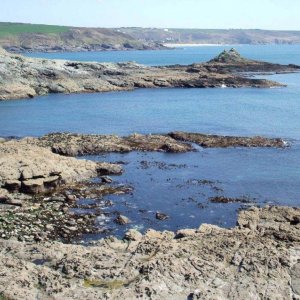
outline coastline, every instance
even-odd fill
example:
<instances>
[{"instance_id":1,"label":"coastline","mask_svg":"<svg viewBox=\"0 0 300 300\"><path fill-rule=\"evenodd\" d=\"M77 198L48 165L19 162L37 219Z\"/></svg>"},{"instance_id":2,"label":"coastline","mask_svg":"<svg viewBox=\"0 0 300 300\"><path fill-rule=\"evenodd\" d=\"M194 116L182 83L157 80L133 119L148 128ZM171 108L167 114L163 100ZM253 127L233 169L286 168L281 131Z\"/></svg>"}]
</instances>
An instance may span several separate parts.
<instances>
[{"instance_id":1,"label":"coastline","mask_svg":"<svg viewBox=\"0 0 300 300\"><path fill-rule=\"evenodd\" d=\"M242 74L251 72L268 74L287 72L299 72L300 66L294 65L283 65L251 60L244 58L234 49L222 52L216 57L205 63L195 63L191 65L178 65L150 67L132 62L122 63L103 63L40 59L11 54L0 48L0 56L3 62L0 74L4 79L0 86L0 100L8 100L34 97L54 93L90 93L127 90L132 90L138 88L206 88L225 87L240 88L244 87L265 88L286 86L276 82L263 79L255 79L247 77Z\"/></svg>"},{"instance_id":2,"label":"coastline","mask_svg":"<svg viewBox=\"0 0 300 300\"><path fill-rule=\"evenodd\" d=\"M287 299L289 295L298 295L299 265L295 260L299 247L300 209L282 206L251 207L239 212L237 226L230 228L222 228L215 225L203 224L198 228L187 228L174 231L157 231L150 228L143 234L135 229L129 229L122 240L112 236L84 245L70 243L69 239L80 241L80 235L98 232L94 225L98 217L102 220L101 214L77 215L69 210L80 207L76 201L85 198L96 198L104 205L111 205L111 201L107 201L101 196L131 192L127 187L113 186L109 175L122 175L122 165L81 160L67 156L100 152L130 151L131 145L143 151L167 151L180 152L192 141L208 147L241 146L241 138L175 132L165 136L143 136L135 134L124 139L115 136L51 135L39 139L27 138L2 142L2 179L7 175L6 187L11 190L0 189L0 197L4 209L1 214L2 226L0 232L0 267L4 276L0 276L0 299L30 300L35 298L44 299L106 299L201 299L248 299L264 294L268 299ZM265 140L254 138L242 138L246 146L282 146L282 140ZM75 182L79 173L83 179L97 176L102 180L98 183ZM121 214L114 221L121 225L127 225L131 220ZM212 200L224 203L237 200L218 197ZM17 193L19 186L26 189L27 194ZM161 213L155 218L161 221L168 216Z\"/></svg>"}]
</instances>

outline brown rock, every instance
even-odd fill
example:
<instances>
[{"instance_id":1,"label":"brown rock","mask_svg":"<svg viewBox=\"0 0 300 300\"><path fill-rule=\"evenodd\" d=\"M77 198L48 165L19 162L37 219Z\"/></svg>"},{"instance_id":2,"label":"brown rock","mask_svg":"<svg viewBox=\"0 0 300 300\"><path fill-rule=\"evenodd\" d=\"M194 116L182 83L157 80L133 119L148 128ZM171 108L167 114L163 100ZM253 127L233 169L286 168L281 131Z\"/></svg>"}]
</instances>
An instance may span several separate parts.
<instances>
[{"instance_id":1,"label":"brown rock","mask_svg":"<svg viewBox=\"0 0 300 300\"><path fill-rule=\"evenodd\" d=\"M176 140L195 143L205 148L216 148L239 147L277 147L282 148L288 146L283 140L278 138L274 139L266 138L258 136L254 137L245 137L225 136L211 135L198 133L176 132L173 132L168 135Z\"/></svg>"}]
</instances>

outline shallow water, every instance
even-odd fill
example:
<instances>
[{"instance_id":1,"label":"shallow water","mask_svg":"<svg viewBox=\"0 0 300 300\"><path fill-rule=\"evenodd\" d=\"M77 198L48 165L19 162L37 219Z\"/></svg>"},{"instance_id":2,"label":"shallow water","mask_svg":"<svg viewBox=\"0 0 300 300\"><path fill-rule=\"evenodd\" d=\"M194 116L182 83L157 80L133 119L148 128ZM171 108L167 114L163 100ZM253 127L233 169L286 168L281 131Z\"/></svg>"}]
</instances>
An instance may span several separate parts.
<instances>
[{"instance_id":1,"label":"shallow water","mask_svg":"<svg viewBox=\"0 0 300 300\"><path fill-rule=\"evenodd\" d=\"M268 203L295 206L299 206L300 190L300 74L270 75L269 79L288 84L287 88L265 89L145 89L129 92L77 95L52 95L29 100L8 101L0 103L0 136L39 136L50 132L61 131L126 135L134 132L145 133L164 133L175 130L234 135L262 135L272 137L282 137L290 143L290 147L285 149L201 149L197 152L182 154L150 153L109 154L87 158L97 160L126 162L124 175L114 178L114 184L122 184L134 186L132 194L106 197L114 202L113 206L106 209L108 215L98 220L99 226L111 228L114 234L121 236L128 227L135 227L141 230L149 228L175 230L179 228L190 227L196 228L202 223L210 223L228 227L235 225L238 209L246 205L264 205ZM142 63L153 64L190 63L194 61L207 60L220 52L221 47L199 47L173 51L164 51L88 53L37 54L46 57L74 58L79 60L118 61L135 60ZM249 57L275 62L300 64L300 46L242 46L236 48ZM250 200L247 204L236 203L226 204L211 203L208 198L216 196L241 197ZM134 222L126 227L118 226L112 222L118 211L129 217ZM155 220L155 211L165 212L171 218L165 221ZM103 235L85 237L92 240Z\"/></svg>"},{"instance_id":2,"label":"shallow water","mask_svg":"<svg viewBox=\"0 0 300 300\"><path fill-rule=\"evenodd\" d=\"M104 211L111 214L99 220L102 226L113 229L112 233L122 237L128 228L137 228L142 231L149 228L171 230L176 230L180 228L198 228L200 224L205 223L215 224L224 227L230 227L235 226L238 208L254 205L278 204L293 206L299 206L300 169L298 165L300 150L300 145L285 149L204 149L200 151L186 154L149 153L109 154L100 156L88 157L89 159L114 162L123 161L127 163L124 167L125 172L121 177L114 176L114 185L123 184L134 187L133 192L125 195L109 196L105 198L113 201L114 205ZM225 204L211 203L209 197L222 196L245 199L248 203L231 203ZM116 217L116 211L130 218L134 222L127 226L118 226L112 222ZM165 213L171 217L165 221L159 221L155 219L156 210ZM87 237L92 239L104 236L100 234Z\"/></svg>"}]
</instances>

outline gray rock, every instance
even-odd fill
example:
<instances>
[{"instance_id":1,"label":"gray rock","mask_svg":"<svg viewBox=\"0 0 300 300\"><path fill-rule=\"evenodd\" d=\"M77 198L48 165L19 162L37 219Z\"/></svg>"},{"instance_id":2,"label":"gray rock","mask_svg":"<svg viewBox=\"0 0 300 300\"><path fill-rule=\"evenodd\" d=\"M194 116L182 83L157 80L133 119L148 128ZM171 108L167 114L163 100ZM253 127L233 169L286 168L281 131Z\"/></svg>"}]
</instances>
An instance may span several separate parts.
<instances>
[{"instance_id":1,"label":"gray rock","mask_svg":"<svg viewBox=\"0 0 300 300\"><path fill-rule=\"evenodd\" d=\"M153 67L140 65L132 62L115 64L109 63L72 62L72 61L38 59L25 57L1 50L0 53L1 64L0 69L0 76L3 80L0 83L0 100L5 100L23 98L29 98L50 93L82 93L130 90L137 88L178 87L202 87L219 87L223 85L231 87L267 87L282 86L281 84L263 79L252 79L238 74L237 72L257 72L262 71L267 72L290 72L299 71L299 67L294 65L283 65L260 62L243 59L228 62L212 61L208 63L199 64L195 64L188 66L181 66Z\"/></svg>"},{"instance_id":2,"label":"gray rock","mask_svg":"<svg viewBox=\"0 0 300 300\"><path fill-rule=\"evenodd\" d=\"M121 215L119 215L115 220L116 223L120 225L125 225L131 223L131 221L128 217Z\"/></svg>"},{"instance_id":3,"label":"gray rock","mask_svg":"<svg viewBox=\"0 0 300 300\"><path fill-rule=\"evenodd\" d=\"M0 294L9 299L21 299L28 300L35 299L37 294L59 299L134 299L138 298L155 300L168 299L260 299L262 294L267 299L299 299L299 260L300 227L292 221L300 217L300 210L288 207L268 207L247 210L239 215L241 225L231 229L225 229L207 224L194 235L186 234L184 238L177 239L172 232L149 230L143 237L133 229L128 232L126 241L110 238L98 241L95 245L87 247L74 244L40 242L35 244L32 240L33 234L27 233L19 236L24 242L0 239L0 270L4 276L0 276ZM32 263L38 259L48 260L45 266ZM66 230L71 234L74 228L67 226ZM295 250L293 266L291 256L293 248ZM247 224L258 224L252 230Z\"/></svg>"}]
</instances>

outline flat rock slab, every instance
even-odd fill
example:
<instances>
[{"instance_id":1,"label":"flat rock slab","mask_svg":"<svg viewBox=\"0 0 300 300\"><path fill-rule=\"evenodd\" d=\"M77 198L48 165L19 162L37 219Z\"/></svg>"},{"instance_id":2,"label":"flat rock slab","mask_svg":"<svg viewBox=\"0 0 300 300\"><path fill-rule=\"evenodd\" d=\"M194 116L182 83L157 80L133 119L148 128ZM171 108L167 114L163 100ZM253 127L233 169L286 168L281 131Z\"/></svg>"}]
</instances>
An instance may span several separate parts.
<instances>
[{"instance_id":1,"label":"flat rock slab","mask_svg":"<svg viewBox=\"0 0 300 300\"><path fill-rule=\"evenodd\" d=\"M100 175L119 174L123 171L119 165L114 164L93 162L88 160L79 160L75 158L65 157L54 153L48 149L32 144L27 143L25 140L21 141L12 140L4 143L0 143L0 188L2 196L7 196L7 190L14 192L22 192L32 194L36 194L55 189L62 184L79 181Z\"/></svg>"},{"instance_id":2,"label":"flat rock slab","mask_svg":"<svg viewBox=\"0 0 300 300\"><path fill-rule=\"evenodd\" d=\"M55 153L68 156L95 155L107 152L119 152L142 151L149 151L178 152L185 152L192 151L193 147L189 144L178 141L166 135L147 135L135 134L125 137L121 137L114 135L91 135L64 133L52 133L39 138L28 138L24 139L27 143L51 149Z\"/></svg>"},{"instance_id":3,"label":"flat rock slab","mask_svg":"<svg viewBox=\"0 0 300 300\"><path fill-rule=\"evenodd\" d=\"M51 149L52 152L67 156L95 155L108 152L152 151L157 151L177 153L187 152L195 150L190 143L195 143L203 147L209 148L244 147L278 147L282 148L286 146L286 142L279 138L274 139L256 136L257 137L242 137L226 136L210 135L198 133L177 132L173 132L166 135L152 134L148 135L134 134L125 137L121 137L114 135L108 135L61 133L54 133L43 136L39 138L26 138L23 140L27 143Z\"/></svg>"}]
</instances>

